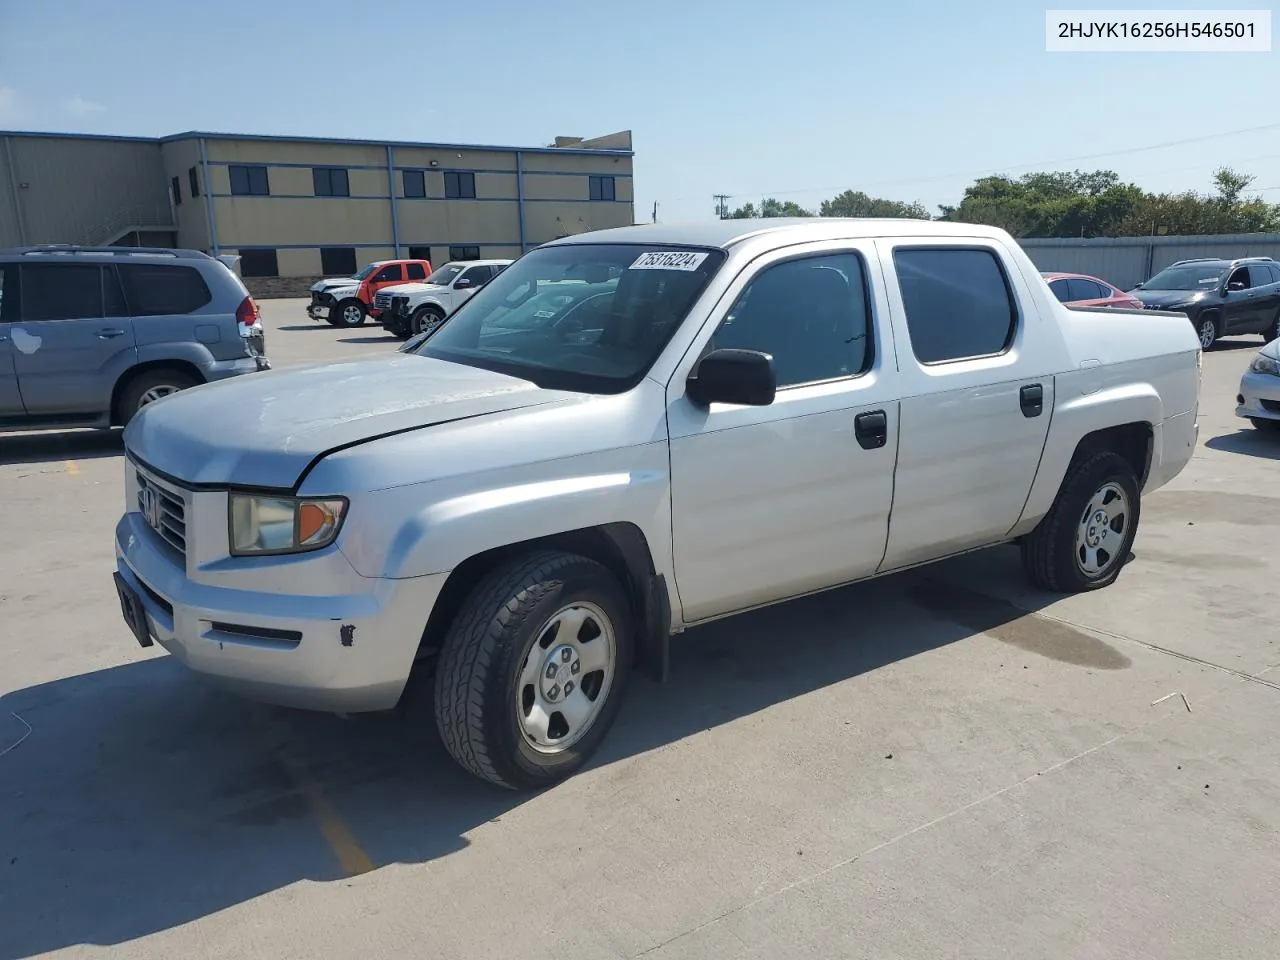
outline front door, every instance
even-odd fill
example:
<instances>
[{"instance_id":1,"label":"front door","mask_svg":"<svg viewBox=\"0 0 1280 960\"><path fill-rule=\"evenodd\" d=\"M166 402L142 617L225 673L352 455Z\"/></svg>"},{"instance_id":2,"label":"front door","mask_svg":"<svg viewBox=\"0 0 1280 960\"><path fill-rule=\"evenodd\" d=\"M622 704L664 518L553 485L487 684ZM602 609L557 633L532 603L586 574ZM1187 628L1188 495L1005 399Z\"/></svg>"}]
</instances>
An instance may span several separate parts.
<instances>
[{"instance_id":1,"label":"front door","mask_svg":"<svg viewBox=\"0 0 1280 960\"><path fill-rule=\"evenodd\" d=\"M1055 362L1067 352L1056 324L1038 314L1027 283L1018 272L1005 270L1013 252L990 240L902 239L877 241L885 264L894 263L896 277L888 284L902 383L901 421L893 510L883 570L892 570L1000 540L1019 519L1037 471L1053 408Z\"/></svg>"},{"instance_id":2,"label":"front door","mask_svg":"<svg viewBox=\"0 0 1280 960\"><path fill-rule=\"evenodd\" d=\"M13 359L27 413L33 416L95 416L107 411L117 374L132 363L136 354L132 321L125 315L124 303L114 268L95 263L41 263L20 265L18 320L8 325Z\"/></svg>"},{"instance_id":3,"label":"front door","mask_svg":"<svg viewBox=\"0 0 1280 960\"><path fill-rule=\"evenodd\" d=\"M18 385L14 363L11 325L8 321L11 309L16 318L18 298L17 293L17 265L0 265L0 421L18 419L24 414L24 407ZM5 299L6 288L9 292L9 299Z\"/></svg>"},{"instance_id":4,"label":"front door","mask_svg":"<svg viewBox=\"0 0 1280 960\"><path fill-rule=\"evenodd\" d=\"M881 273L870 241L807 244L766 255L744 270L721 302L733 305L710 321L668 385L674 569L685 621L692 622L857 579L874 573L883 555L893 494L898 412L896 375ZM685 395L685 383L698 358L710 350L729 347L764 351L774 357L778 388L773 404L759 407L714 404L708 409L694 405Z\"/></svg>"},{"instance_id":5,"label":"front door","mask_svg":"<svg viewBox=\"0 0 1280 960\"><path fill-rule=\"evenodd\" d=\"M403 264L399 263L386 264L377 271L369 281L371 303L378 290L384 287L404 282Z\"/></svg>"},{"instance_id":6,"label":"front door","mask_svg":"<svg viewBox=\"0 0 1280 960\"><path fill-rule=\"evenodd\" d=\"M492 279L493 269L488 265L478 265L466 269L456 278L452 286L452 299L449 305L449 313L453 312L477 292L479 288Z\"/></svg>"}]
</instances>

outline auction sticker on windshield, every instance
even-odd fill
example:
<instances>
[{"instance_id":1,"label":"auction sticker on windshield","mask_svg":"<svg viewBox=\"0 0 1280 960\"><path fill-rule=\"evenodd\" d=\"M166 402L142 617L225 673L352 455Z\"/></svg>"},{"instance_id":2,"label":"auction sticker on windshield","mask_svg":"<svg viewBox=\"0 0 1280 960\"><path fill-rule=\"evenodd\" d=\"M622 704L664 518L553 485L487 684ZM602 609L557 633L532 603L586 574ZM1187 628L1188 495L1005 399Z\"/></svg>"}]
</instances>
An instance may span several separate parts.
<instances>
[{"instance_id":1,"label":"auction sticker on windshield","mask_svg":"<svg viewBox=\"0 0 1280 960\"><path fill-rule=\"evenodd\" d=\"M683 252L650 252L641 254L629 268L634 270L647 269L686 271L689 272L696 271L706 258L708 254L704 252Z\"/></svg>"}]
</instances>

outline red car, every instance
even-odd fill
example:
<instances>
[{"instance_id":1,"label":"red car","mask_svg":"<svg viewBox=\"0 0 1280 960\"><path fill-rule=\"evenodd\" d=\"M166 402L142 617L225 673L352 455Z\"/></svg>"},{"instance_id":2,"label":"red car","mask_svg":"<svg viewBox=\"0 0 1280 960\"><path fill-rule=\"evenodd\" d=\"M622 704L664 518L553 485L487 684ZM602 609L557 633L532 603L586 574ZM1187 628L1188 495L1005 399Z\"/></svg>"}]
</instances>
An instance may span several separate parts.
<instances>
[{"instance_id":1,"label":"red car","mask_svg":"<svg viewBox=\"0 0 1280 960\"><path fill-rule=\"evenodd\" d=\"M1144 309L1143 302L1132 296L1095 277L1080 274L1042 271L1041 274L1058 300L1072 306Z\"/></svg>"}]
</instances>

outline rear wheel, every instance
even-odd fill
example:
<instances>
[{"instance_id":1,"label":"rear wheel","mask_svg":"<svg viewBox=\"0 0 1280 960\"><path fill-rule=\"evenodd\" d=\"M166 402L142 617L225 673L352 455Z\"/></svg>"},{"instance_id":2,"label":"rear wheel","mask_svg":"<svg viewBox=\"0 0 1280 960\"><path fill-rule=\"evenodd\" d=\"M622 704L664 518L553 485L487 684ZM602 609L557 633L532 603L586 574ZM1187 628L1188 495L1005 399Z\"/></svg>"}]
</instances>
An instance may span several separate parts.
<instances>
[{"instance_id":1,"label":"rear wheel","mask_svg":"<svg viewBox=\"0 0 1280 960\"><path fill-rule=\"evenodd\" d=\"M123 426L127 424L138 412L151 403L164 397L196 385L201 382L190 374L178 368L151 368L134 375L119 392L115 419Z\"/></svg>"},{"instance_id":2,"label":"rear wheel","mask_svg":"<svg viewBox=\"0 0 1280 960\"><path fill-rule=\"evenodd\" d=\"M410 320L410 336L422 333L433 333L445 319L445 315L439 308L432 306L424 306L415 311Z\"/></svg>"},{"instance_id":3,"label":"rear wheel","mask_svg":"<svg viewBox=\"0 0 1280 960\"><path fill-rule=\"evenodd\" d=\"M449 629L437 667L434 696L435 719L446 749L461 766L480 778L510 789L542 788L568 776L584 765L603 739L618 714L632 658L632 627L629 603L615 577L599 563L577 555L545 551L514 560L485 576L466 599Z\"/></svg>"},{"instance_id":4,"label":"rear wheel","mask_svg":"<svg viewBox=\"0 0 1280 960\"><path fill-rule=\"evenodd\" d=\"M1196 328L1202 350L1210 350L1220 335L1219 323L1215 317L1210 316L1198 319Z\"/></svg>"},{"instance_id":5,"label":"rear wheel","mask_svg":"<svg viewBox=\"0 0 1280 960\"><path fill-rule=\"evenodd\" d=\"M355 298L349 298L339 302L330 312L330 322L339 327L353 327L362 325L365 321L367 311L363 302Z\"/></svg>"},{"instance_id":6,"label":"rear wheel","mask_svg":"<svg viewBox=\"0 0 1280 960\"><path fill-rule=\"evenodd\" d=\"M1128 558L1136 534L1140 511L1140 493L1135 473L1128 461L1114 452L1101 452L1075 462L1068 472L1051 510L1021 545L1024 570L1034 585L1046 590L1068 593L1098 589L1114 582Z\"/></svg>"}]
</instances>

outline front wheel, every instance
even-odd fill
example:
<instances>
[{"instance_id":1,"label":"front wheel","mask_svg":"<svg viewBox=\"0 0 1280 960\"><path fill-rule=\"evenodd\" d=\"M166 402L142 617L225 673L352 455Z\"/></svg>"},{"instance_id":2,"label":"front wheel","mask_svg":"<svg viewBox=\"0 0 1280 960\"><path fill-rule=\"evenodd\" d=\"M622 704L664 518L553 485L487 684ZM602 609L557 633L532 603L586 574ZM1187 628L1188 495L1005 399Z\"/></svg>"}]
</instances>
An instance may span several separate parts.
<instances>
[{"instance_id":1,"label":"front wheel","mask_svg":"<svg viewBox=\"0 0 1280 960\"><path fill-rule=\"evenodd\" d=\"M1278 309L1275 317L1268 328L1263 333L1264 342L1269 343L1280 337L1280 309Z\"/></svg>"},{"instance_id":2,"label":"front wheel","mask_svg":"<svg viewBox=\"0 0 1280 960\"><path fill-rule=\"evenodd\" d=\"M445 319L444 313L435 307L428 306L417 309L413 314L410 321L410 336L422 333L432 334Z\"/></svg>"},{"instance_id":3,"label":"front wheel","mask_svg":"<svg viewBox=\"0 0 1280 960\"><path fill-rule=\"evenodd\" d=\"M1128 558L1137 530L1140 511L1140 494L1137 477L1128 461L1114 452L1099 452L1072 465L1050 511L1021 545L1024 570L1034 586L1055 592L1072 593L1102 588L1114 582Z\"/></svg>"},{"instance_id":4,"label":"front wheel","mask_svg":"<svg viewBox=\"0 0 1280 960\"><path fill-rule=\"evenodd\" d=\"M512 790L545 787L572 774L587 762L612 725L620 707L633 651L630 606L616 578L602 565L581 556L557 552L539 552L501 566L479 582L463 604L449 629L437 666L434 701L436 722L446 749L460 765L478 777Z\"/></svg>"},{"instance_id":5,"label":"front wheel","mask_svg":"<svg viewBox=\"0 0 1280 960\"><path fill-rule=\"evenodd\" d=\"M1197 321L1196 329L1202 350L1210 350L1221 334L1217 319L1213 317L1204 317Z\"/></svg>"},{"instance_id":6,"label":"front wheel","mask_svg":"<svg viewBox=\"0 0 1280 960\"><path fill-rule=\"evenodd\" d=\"M341 327L353 327L362 325L365 321L367 311L363 302L355 298L348 298L338 303L336 307L332 308L329 315L331 324Z\"/></svg>"}]
</instances>

